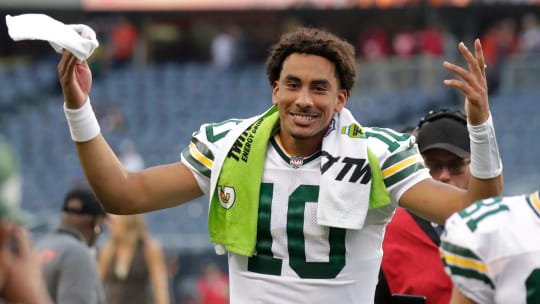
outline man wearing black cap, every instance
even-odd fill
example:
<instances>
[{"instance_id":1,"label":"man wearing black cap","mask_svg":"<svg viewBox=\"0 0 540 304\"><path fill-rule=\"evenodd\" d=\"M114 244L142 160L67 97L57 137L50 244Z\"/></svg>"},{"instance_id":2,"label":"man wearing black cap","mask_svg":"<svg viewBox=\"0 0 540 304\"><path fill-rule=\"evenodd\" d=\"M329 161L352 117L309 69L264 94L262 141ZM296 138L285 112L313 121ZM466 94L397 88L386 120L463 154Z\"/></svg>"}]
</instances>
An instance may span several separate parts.
<instances>
[{"instance_id":1,"label":"man wearing black cap","mask_svg":"<svg viewBox=\"0 0 540 304\"><path fill-rule=\"evenodd\" d=\"M74 188L67 193L64 199L63 211L59 228L41 240L36 245L36 251L49 292L54 302L58 304L67 303L90 304L105 303L104 294L97 272L96 259L94 254L90 247L94 244L102 229L106 215L93 193L89 190L84 188Z\"/></svg>"},{"instance_id":2,"label":"man wearing black cap","mask_svg":"<svg viewBox=\"0 0 540 304\"><path fill-rule=\"evenodd\" d=\"M381 266L381 270L375 303L391 303L403 295L425 297L425 303L449 303L453 284L445 273L438 249L442 227L425 220L402 208L397 208L394 217L387 227L383 245L384 254ZM430 112L420 120L418 127L412 132L417 138L418 146L432 177L442 182L466 189L470 178L470 145L465 115L459 111L443 109ZM389 298L394 295L393 299Z\"/></svg>"}]
</instances>

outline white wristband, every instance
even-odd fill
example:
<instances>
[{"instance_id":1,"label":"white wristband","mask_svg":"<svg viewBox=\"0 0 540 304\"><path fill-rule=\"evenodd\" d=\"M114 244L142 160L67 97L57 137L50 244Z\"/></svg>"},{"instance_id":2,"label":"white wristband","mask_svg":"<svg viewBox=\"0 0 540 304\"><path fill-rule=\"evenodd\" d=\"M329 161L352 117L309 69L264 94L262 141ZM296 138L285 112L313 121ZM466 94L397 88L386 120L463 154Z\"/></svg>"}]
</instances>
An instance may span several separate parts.
<instances>
[{"instance_id":1,"label":"white wristband","mask_svg":"<svg viewBox=\"0 0 540 304\"><path fill-rule=\"evenodd\" d=\"M481 179L488 179L498 177L502 172L502 162L500 157L492 118L490 113L488 119L482 124L474 126L468 124L467 127L469 132L471 156L470 171L472 176Z\"/></svg>"},{"instance_id":2,"label":"white wristband","mask_svg":"<svg viewBox=\"0 0 540 304\"><path fill-rule=\"evenodd\" d=\"M65 116L69 127L72 140L76 142L85 142L90 140L94 138L99 135L100 131L100 127L96 117L91 106L89 97L88 96L83 106L77 109L71 109L67 108L65 102L63 107Z\"/></svg>"}]
</instances>

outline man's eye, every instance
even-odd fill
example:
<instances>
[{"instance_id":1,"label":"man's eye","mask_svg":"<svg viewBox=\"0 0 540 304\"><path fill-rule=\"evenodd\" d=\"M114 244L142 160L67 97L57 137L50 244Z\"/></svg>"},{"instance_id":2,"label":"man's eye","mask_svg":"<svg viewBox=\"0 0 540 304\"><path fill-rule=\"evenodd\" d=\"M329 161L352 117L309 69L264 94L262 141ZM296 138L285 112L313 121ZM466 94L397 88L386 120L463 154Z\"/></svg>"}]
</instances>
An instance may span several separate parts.
<instances>
[{"instance_id":1,"label":"man's eye","mask_svg":"<svg viewBox=\"0 0 540 304\"><path fill-rule=\"evenodd\" d=\"M300 86L296 83L287 83L286 85L288 88L295 89L299 87Z\"/></svg>"}]
</instances>

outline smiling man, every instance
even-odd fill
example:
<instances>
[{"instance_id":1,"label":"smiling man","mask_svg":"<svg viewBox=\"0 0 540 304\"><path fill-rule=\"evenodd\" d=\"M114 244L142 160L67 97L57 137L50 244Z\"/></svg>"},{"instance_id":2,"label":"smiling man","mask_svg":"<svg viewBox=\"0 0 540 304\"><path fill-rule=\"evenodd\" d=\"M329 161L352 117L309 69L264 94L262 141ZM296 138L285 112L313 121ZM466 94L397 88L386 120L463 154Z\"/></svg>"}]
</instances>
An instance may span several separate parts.
<instances>
[{"instance_id":1,"label":"smiling man","mask_svg":"<svg viewBox=\"0 0 540 304\"><path fill-rule=\"evenodd\" d=\"M145 169L139 172L129 172L122 165L102 135L88 98L91 86L91 73L85 60L80 65L72 54L65 52L58 66L65 102L65 114L86 176L107 211L120 214L137 213L176 206L205 194L210 198L209 232L218 252L229 252L230 303L373 303L382 252L381 247L385 227L398 205L411 210L431 221L442 224L449 215L480 198L500 194L502 190L502 170L490 115L482 49L479 39L474 42L474 55L461 43L458 47L468 65L468 70L450 63L443 65L457 76L444 82L465 94L469 125L473 128L475 141L471 143L471 181L467 191L430 178L412 137L389 129L362 127L345 107L357 74L354 46L329 32L311 28L301 28L285 35L273 46L266 63L266 71L272 91L272 106L265 113L246 119L204 124L193 135L179 162Z\"/></svg>"}]
</instances>

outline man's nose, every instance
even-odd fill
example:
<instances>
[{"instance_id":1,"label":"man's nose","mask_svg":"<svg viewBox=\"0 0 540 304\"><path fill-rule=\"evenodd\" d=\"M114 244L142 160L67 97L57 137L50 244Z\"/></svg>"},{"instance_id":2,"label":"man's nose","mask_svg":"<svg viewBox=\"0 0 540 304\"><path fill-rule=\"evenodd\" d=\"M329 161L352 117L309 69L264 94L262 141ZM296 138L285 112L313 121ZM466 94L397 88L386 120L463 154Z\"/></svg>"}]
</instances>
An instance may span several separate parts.
<instances>
[{"instance_id":1,"label":"man's nose","mask_svg":"<svg viewBox=\"0 0 540 304\"><path fill-rule=\"evenodd\" d=\"M449 183L447 182L450 181L452 175L448 167L444 166L443 166L438 170L437 170L435 178L440 181L445 183Z\"/></svg>"},{"instance_id":2,"label":"man's nose","mask_svg":"<svg viewBox=\"0 0 540 304\"><path fill-rule=\"evenodd\" d=\"M297 103L302 106L311 106L313 103L313 99L309 91L309 89L305 88L300 91L297 99Z\"/></svg>"}]
</instances>

